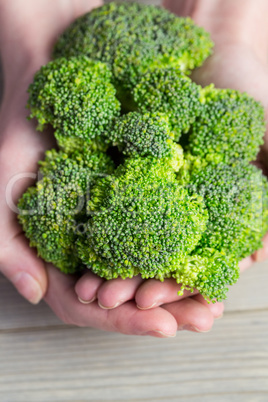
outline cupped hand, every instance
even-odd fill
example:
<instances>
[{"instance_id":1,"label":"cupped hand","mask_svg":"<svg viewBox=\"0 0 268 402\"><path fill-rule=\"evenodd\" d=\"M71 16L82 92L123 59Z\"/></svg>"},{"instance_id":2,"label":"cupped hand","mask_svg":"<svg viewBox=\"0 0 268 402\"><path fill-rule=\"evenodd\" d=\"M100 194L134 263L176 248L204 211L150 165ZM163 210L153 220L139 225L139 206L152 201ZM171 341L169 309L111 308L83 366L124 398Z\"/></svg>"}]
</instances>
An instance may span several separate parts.
<instances>
[{"instance_id":1,"label":"cupped hand","mask_svg":"<svg viewBox=\"0 0 268 402\"><path fill-rule=\"evenodd\" d=\"M161 283L155 280L141 281L140 277L125 281L117 280L106 282L96 278L91 274L87 274L77 282L75 290L82 303L98 299L99 305L107 309L112 309L135 298L136 305L143 311L161 307L167 310L176 317L179 327L182 321L187 321L193 323L187 328L201 328L203 316L197 314L199 306L195 302L202 303L215 318L223 313L223 303L217 303L208 305L201 295L185 292L183 296L178 296L179 285L172 278ZM196 82L204 86L214 83L217 88L231 88L248 93L263 104L268 118L268 75L267 60L268 39L243 41L230 39L225 30L213 32L213 38L216 43L213 56L208 59L203 67L195 71L192 77ZM264 247L240 262L241 272L248 268L256 261L260 262L268 258L268 233L263 240ZM266 133L264 146L263 146L256 162L266 175L268 171L268 134ZM184 8L191 4L181 1L176 3L166 0L166 4L174 12L183 10L186 16L189 10ZM202 18L197 18L199 23L206 28L206 24L202 24ZM238 37L246 37L238 32ZM95 283L92 288L89 283Z\"/></svg>"},{"instance_id":2,"label":"cupped hand","mask_svg":"<svg viewBox=\"0 0 268 402\"><path fill-rule=\"evenodd\" d=\"M41 134L36 132L34 123L26 120L27 112L25 107L27 102L27 89L35 73L41 66L49 61L52 46L58 34L75 18L90 8L84 1L69 0L56 2L52 0L29 0L25 4L18 0L7 1L0 0L0 39L1 61L4 78L4 92L0 112L0 211L1 217L0 248L0 270L14 285L21 294L33 303L38 303L47 290L48 280L44 262L36 256L35 250L31 249L23 234L17 220L17 214L16 204L18 199L29 185L35 181L38 168L38 160L43 158L45 150L54 146L53 136L48 132ZM99 5L98 0L94 4Z\"/></svg>"},{"instance_id":3,"label":"cupped hand","mask_svg":"<svg viewBox=\"0 0 268 402\"><path fill-rule=\"evenodd\" d=\"M0 191L1 195L0 208L2 223L0 238L0 270L14 285L23 296L33 303L38 303L43 296L51 308L64 322L80 326L91 326L96 328L128 334L149 335L160 337L170 337L176 334L177 329L190 329L196 331L208 331L211 327L215 316L221 316L223 309L222 303L208 308L199 295L190 298L165 296L159 298L159 305L165 302L165 306L148 309L152 303L147 298L148 306L141 303L138 308L135 301L138 289L151 283L137 277L127 281L115 280L108 283L88 272L80 278L74 275L64 275L50 264L46 264L37 257L35 250L30 248L28 243L17 220L16 202L29 185L35 182L38 165L38 160L42 159L45 151L55 145L52 132L37 133L34 122L29 122L26 118L27 88L31 81L36 70L48 61L52 44L58 33L76 17L90 8L88 2L67 0L64 4L59 1L52 10L48 1L38 2L31 0L17 13L21 3L16 0L9 3L0 3L2 16L0 38L5 77L5 90L0 112ZM42 21L36 25L32 19L34 11L43 16ZM84 302L94 298L98 299L88 304ZM82 295L79 301L77 293ZM175 294L178 290L173 288ZM154 298L154 293L149 293Z\"/></svg>"}]
</instances>

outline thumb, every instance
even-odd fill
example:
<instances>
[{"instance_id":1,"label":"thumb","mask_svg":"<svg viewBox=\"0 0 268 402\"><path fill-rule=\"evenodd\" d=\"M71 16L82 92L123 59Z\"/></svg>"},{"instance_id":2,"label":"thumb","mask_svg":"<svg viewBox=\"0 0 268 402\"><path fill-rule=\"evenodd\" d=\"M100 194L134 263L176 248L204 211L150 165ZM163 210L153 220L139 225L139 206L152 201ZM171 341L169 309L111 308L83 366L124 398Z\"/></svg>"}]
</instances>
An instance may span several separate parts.
<instances>
[{"instance_id":1,"label":"thumb","mask_svg":"<svg viewBox=\"0 0 268 402\"><path fill-rule=\"evenodd\" d=\"M18 180L8 195L8 185L18 173L33 170L35 165L31 163L29 155L32 151L19 142L22 140L23 134L13 141L13 137L9 136L7 141L2 141L0 148L0 212L1 220L0 243L0 272L6 276L14 285L20 294L32 303L36 304L41 300L45 293L47 288L47 276L45 266L42 260L37 257L36 250L30 248L17 219L16 213L14 209L20 196L31 183L27 175L25 179Z\"/></svg>"},{"instance_id":2,"label":"thumb","mask_svg":"<svg viewBox=\"0 0 268 402\"><path fill-rule=\"evenodd\" d=\"M11 239L6 246L1 245L0 254L0 272L7 277L21 295L27 299L30 303L37 304L43 297L47 288L47 276L45 266L42 260L37 257L34 249L30 249L29 245L22 232Z\"/></svg>"},{"instance_id":3,"label":"thumb","mask_svg":"<svg viewBox=\"0 0 268 402\"><path fill-rule=\"evenodd\" d=\"M255 262L262 262L268 259L268 235L267 233L263 240L263 243L264 247L256 252L253 257Z\"/></svg>"}]
</instances>

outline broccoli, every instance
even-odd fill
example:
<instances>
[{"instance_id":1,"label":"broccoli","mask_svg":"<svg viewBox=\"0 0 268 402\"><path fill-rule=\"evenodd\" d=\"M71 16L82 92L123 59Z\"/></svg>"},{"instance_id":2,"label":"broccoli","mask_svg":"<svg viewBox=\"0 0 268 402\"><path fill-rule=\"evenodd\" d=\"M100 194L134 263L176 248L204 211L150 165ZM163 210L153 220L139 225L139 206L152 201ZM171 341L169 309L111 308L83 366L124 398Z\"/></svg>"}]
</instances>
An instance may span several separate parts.
<instances>
[{"instance_id":1,"label":"broccoli","mask_svg":"<svg viewBox=\"0 0 268 402\"><path fill-rule=\"evenodd\" d=\"M268 231L268 181L266 177L264 175L263 177L263 201L262 203L263 207L263 211L262 215L263 219L262 224L262 236L264 236Z\"/></svg>"},{"instance_id":2,"label":"broccoli","mask_svg":"<svg viewBox=\"0 0 268 402\"><path fill-rule=\"evenodd\" d=\"M129 156L134 155L148 156L150 155L159 158L170 154L174 136L170 131L168 120L165 115L155 114L141 114L137 112L130 112L117 120L112 131L107 133L107 137L114 145L118 146L120 151L124 154Z\"/></svg>"},{"instance_id":3,"label":"broccoli","mask_svg":"<svg viewBox=\"0 0 268 402\"><path fill-rule=\"evenodd\" d=\"M172 274L172 277L176 279L177 283L181 284L181 289L179 293L182 296L184 289L191 290L197 289L207 301L221 301L226 299L226 294L228 290L228 286L233 285L239 278L239 268L237 259L232 255L212 249L206 248L208 249L196 250L189 255L186 255L177 268Z\"/></svg>"},{"instance_id":4,"label":"broccoli","mask_svg":"<svg viewBox=\"0 0 268 402\"><path fill-rule=\"evenodd\" d=\"M179 175L178 179L180 183L184 183L192 194L198 194L203 197L209 216L207 228L200 241L198 246L201 248L211 248L231 254L239 260L248 256L258 249L262 247L262 233L263 207L263 177L261 171L254 166L243 161L235 162L229 165L221 163L215 164L211 163L205 164L199 161L193 162L194 157L189 156L186 160L184 167L191 170L188 174Z\"/></svg>"},{"instance_id":5,"label":"broccoli","mask_svg":"<svg viewBox=\"0 0 268 402\"><path fill-rule=\"evenodd\" d=\"M44 260L53 264L64 272L71 273L79 269L82 265L78 257L75 245L76 238L79 232L79 226L86 217L87 213L86 208L86 202L90 188L98 176L111 173L113 169L113 164L110 159L106 154L98 153L91 153L82 154L76 151L71 155L53 150L47 151L45 161L41 162L41 172L44 176L34 187L30 187L23 195L18 204L20 212L19 218L26 235L30 240L30 245L37 248L38 253Z\"/></svg>"},{"instance_id":6,"label":"broccoli","mask_svg":"<svg viewBox=\"0 0 268 402\"><path fill-rule=\"evenodd\" d=\"M148 70L163 66L177 66L186 73L203 64L204 60L210 55L213 44L208 34L203 28L196 26L190 18L180 18L166 10L154 6L135 3L123 3L111 2L86 14L75 21L62 35L57 41L54 51L54 58L61 57L68 57L80 55L85 55L91 58L105 63L111 67L116 85L120 88L131 88L139 82L139 78Z\"/></svg>"},{"instance_id":7,"label":"broccoli","mask_svg":"<svg viewBox=\"0 0 268 402\"><path fill-rule=\"evenodd\" d=\"M192 126L188 149L193 155L200 156L208 161L212 161L228 163L235 158L250 161L255 160L262 144L265 131L264 110L260 103L256 101L248 95L231 89L217 89L212 85L203 89L201 95L202 111Z\"/></svg>"},{"instance_id":8,"label":"broccoli","mask_svg":"<svg viewBox=\"0 0 268 402\"><path fill-rule=\"evenodd\" d=\"M40 162L41 177L34 186L29 188L19 201L19 220L31 245L45 261L51 262L65 273L72 273L86 267L107 280L118 277L127 278L137 275L162 280L172 278L181 284L181 291L197 289L207 301L224 300L229 286L235 283L239 276L238 262L262 246L262 238L268 230L268 181L259 169L250 162L254 161L262 144L265 127L263 107L247 94L229 89L216 89L212 84L202 89L186 75L194 68L201 65L213 47L208 34L189 19L179 18L160 8L132 3L110 3L79 18L59 38L54 51L55 59L39 70L29 88L29 108L41 131L47 124L51 124L60 150L47 151L44 161Z\"/></svg>"},{"instance_id":9,"label":"broccoli","mask_svg":"<svg viewBox=\"0 0 268 402\"><path fill-rule=\"evenodd\" d=\"M28 107L31 112L30 118L36 117L38 121L38 129L42 131L47 124L51 124L56 130L55 135L60 141L60 145L64 148L66 140L68 146L70 139L73 141L77 139L87 142L91 142L105 130L110 126L114 118L119 115L120 104L115 96L115 90L110 81L111 77L111 73L108 67L104 63L93 61L84 56L79 57L67 59L61 58L51 62L41 68L35 75L33 83L29 87L29 95Z\"/></svg>"},{"instance_id":10,"label":"broccoli","mask_svg":"<svg viewBox=\"0 0 268 402\"><path fill-rule=\"evenodd\" d=\"M190 195L186 188L178 184L172 165L161 159L136 157L127 159L124 164L119 166L113 175L97 182L92 191L92 197L89 203L91 210L94 214L88 223L88 230L85 236L80 236L78 243L78 253L82 261L100 276L110 279L120 276L124 278L139 274L144 278L156 277L162 280L175 270L180 261L196 247L206 227L207 216L202 197L194 195Z\"/></svg>"},{"instance_id":11,"label":"broccoli","mask_svg":"<svg viewBox=\"0 0 268 402\"><path fill-rule=\"evenodd\" d=\"M143 112L157 112L165 114L169 119L171 130L174 130L176 142L182 133L187 133L199 114L201 109L200 96L200 92L201 88L193 82L177 68L169 67L164 68L158 68L152 71L147 72L141 79L139 84L133 89L133 98L138 109Z\"/></svg>"}]
</instances>

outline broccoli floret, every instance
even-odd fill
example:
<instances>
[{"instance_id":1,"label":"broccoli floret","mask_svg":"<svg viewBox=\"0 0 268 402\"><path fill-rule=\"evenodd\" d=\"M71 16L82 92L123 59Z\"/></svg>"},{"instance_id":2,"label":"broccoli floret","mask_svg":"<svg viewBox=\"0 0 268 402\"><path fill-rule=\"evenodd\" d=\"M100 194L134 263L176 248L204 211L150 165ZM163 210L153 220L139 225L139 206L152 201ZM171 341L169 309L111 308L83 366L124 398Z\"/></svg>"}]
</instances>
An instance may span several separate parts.
<instances>
[{"instance_id":1,"label":"broccoli floret","mask_svg":"<svg viewBox=\"0 0 268 402\"><path fill-rule=\"evenodd\" d=\"M93 189L90 207L93 212L93 217L89 220L87 235L81 236L78 242L78 250L81 260L98 275L107 279L115 278L119 276L123 278L131 277L140 273L143 278L152 278L156 277L161 280L171 275L185 255L190 253L196 246L206 228L207 216L202 197L194 195L190 196L188 190L178 184L173 169L163 159L145 158L138 157L126 160L124 164L119 166L113 176L99 181Z\"/></svg>"},{"instance_id":2,"label":"broccoli floret","mask_svg":"<svg viewBox=\"0 0 268 402\"><path fill-rule=\"evenodd\" d=\"M111 66L116 83L121 87L130 88L137 84L140 78L148 69L160 66L177 66L186 72L200 66L210 54L213 45L208 33L202 28L195 25L191 18L180 18L164 9L149 5L134 3L123 3L111 2L77 19L62 35L56 44L54 51L54 57L85 55L93 59L102 61Z\"/></svg>"},{"instance_id":3,"label":"broccoli floret","mask_svg":"<svg viewBox=\"0 0 268 402\"><path fill-rule=\"evenodd\" d=\"M172 275L181 286L181 290L178 294L183 295L184 289L191 290L197 289L208 302L222 301L222 300L226 299L226 294L228 290L228 286L233 285L239 278L239 268L237 260L231 255L211 249L202 249L187 256L181 261L176 271Z\"/></svg>"},{"instance_id":4,"label":"broccoli floret","mask_svg":"<svg viewBox=\"0 0 268 402\"><path fill-rule=\"evenodd\" d=\"M168 121L164 115L152 114L143 114L136 112L131 112L131 113L124 115L116 121L113 130L107 134L110 141L112 141L113 145L117 145L122 153L126 155L155 156L153 157L160 158L170 154L173 141L173 135L170 130Z\"/></svg>"},{"instance_id":5,"label":"broccoli floret","mask_svg":"<svg viewBox=\"0 0 268 402\"><path fill-rule=\"evenodd\" d=\"M76 137L68 137L65 135L63 135L58 131L54 133L58 145L61 150L66 153L71 154L75 151L85 152L89 152L96 151L106 152L109 147L109 143L105 137L104 134L94 138L95 139L85 141L84 139Z\"/></svg>"},{"instance_id":6,"label":"broccoli floret","mask_svg":"<svg viewBox=\"0 0 268 402\"><path fill-rule=\"evenodd\" d=\"M38 122L38 129L42 131L47 124L51 124L56 130L56 136L59 135L62 141L65 136L67 140L75 138L83 139L86 142L90 142L98 136L102 134L111 124L114 118L119 115L120 106L118 101L115 96L115 89L110 82L111 77L111 73L109 69L105 64L91 60L81 55L80 57L67 59L61 58L51 62L41 68L36 74L33 82L29 88L29 96L28 107L31 112L30 118L37 118Z\"/></svg>"},{"instance_id":7,"label":"broccoli floret","mask_svg":"<svg viewBox=\"0 0 268 402\"><path fill-rule=\"evenodd\" d=\"M211 163L205 164L198 159L195 164L192 158L187 157L183 168L190 168L190 174L178 175L179 182L186 184L192 194L198 194L204 197L204 201L209 213L209 219L207 228L199 243L199 248L210 248L225 252L233 255L239 260L250 255L256 250L262 246L262 240L261 226L263 209L262 200L262 188L263 179L261 171L254 166L243 161L235 162L231 165L227 165L222 163L214 164Z\"/></svg>"},{"instance_id":8,"label":"broccoli floret","mask_svg":"<svg viewBox=\"0 0 268 402\"><path fill-rule=\"evenodd\" d=\"M229 89L217 89L212 85L202 90L201 101L203 105L202 112L192 126L189 141L189 150L193 155L200 156L208 161L229 163L233 158L243 159L249 161L255 160L263 141L265 130L264 110L261 104L245 93L241 93L237 91Z\"/></svg>"},{"instance_id":9,"label":"broccoli floret","mask_svg":"<svg viewBox=\"0 0 268 402\"><path fill-rule=\"evenodd\" d=\"M264 237L265 234L268 233L268 181L266 177L264 175L263 178L263 183L262 202L262 226L261 224L262 230L262 236Z\"/></svg>"},{"instance_id":10,"label":"broccoli floret","mask_svg":"<svg viewBox=\"0 0 268 402\"><path fill-rule=\"evenodd\" d=\"M113 170L113 164L107 155L100 153L89 153L83 154L76 152L70 155L53 150L47 152L45 161L41 162L41 172L44 176L34 187L30 187L23 195L18 204L20 212L19 216L19 220L32 247L36 247L39 255L46 261L52 263L61 270L66 273L71 273L77 271L82 265L77 255L75 243L79 230L80 225L87 217L86 202L89 195L90 187L98 177L104 174L109 173Z\"/></svg>"},{"instance_id":11,"label":"broccoli floret","mask_svg":"<svg viewBox=\"0 0 268 402\"><path fill-rule=\"evenodd\" d=\"M175 133L175 138L177 141L182 133L187 133L201 110L200 93L201 88L184 75L178 68L168 67L153 70L146 73L135 88L133 92L134 100L139 110L143 112L157 112L165 114L169 119L171 128Z\"/></svg>"}]
</instances>

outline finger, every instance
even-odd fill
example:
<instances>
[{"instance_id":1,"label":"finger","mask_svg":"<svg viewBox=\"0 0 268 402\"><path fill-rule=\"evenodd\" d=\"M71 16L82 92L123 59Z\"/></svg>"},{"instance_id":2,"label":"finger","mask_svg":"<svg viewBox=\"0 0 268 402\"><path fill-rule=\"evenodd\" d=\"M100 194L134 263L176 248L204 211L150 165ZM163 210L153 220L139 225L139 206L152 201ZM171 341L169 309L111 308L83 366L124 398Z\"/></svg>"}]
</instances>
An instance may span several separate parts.
<instances>
[{"instance_id":1,"label":"finger","mask_svg":"<svg viewBox=\"0 0 268 402\"><path fill-rule=\"evenodd\" d=\"M88 305L80 303L74 290L76 278L70 275L65 275L51 265L47 265L49 281L48 291L45 296L45 300L58 317L66 323L83 327L92 327L107 331L119 332L124 334L133 335L148 335L158 337L171 337L175 336L177 328L177 323L173 316L165 309L159 308L149 311L141 311L136 307L134 302L128 302L115 309L107 310L100 308L96 301Z\"/></svg>"},{"instance_id":2,"label":"finger","mask_svg":"<svg viewBox=\"0 0 268 402\"><path fill-rule=\"evenodd\" d=\"M224 310L224 304L223 302L219 302L213 303L212 302L208 303L201 294L199 294L197 295L192 297L192 299L197 301L209 309L215 319L221 318L223 314Z\"/></svg>"},{"instance_id":3,"label":"finger","mask_svg":"<svg viewBox=\"0 0 268 402\"><path fill-rule=\"evenodd\" d=\"M89 304L96 300L97 296L98 289L100 288L104 281L105 280L101 278L91 272L87 272L76 282L75 287L75 291L77 295L79 301L84 304Z\"/></svg>"},{"instance_id":4,"label":"finger","mask_svg":"<svg viewBox=\"0 0 268 402\"><path fill-rule=\"evenodd\" d=\"M47 277L45 267L43 261L37 257L34 249L30 249L29 245L22 233L10 240L10 242L5 247L1 247L0 258L0 270L13 284L21 295L33 304L37 304L42 298L45 293L47 285Z\"/></svg>"},{"instance_id":5,"label":"finger","mask_svg":"<svg viewBox=\"0 0 268 402\"><path fill-rule=\"evenodd\" d=\"M140 276L137 276L132 278L122 279L120 278L104 282L98 291L98 295L97 295L99 306L105 309L110 309L115 308L126 302L134 299L137 290L143 281Z\"/></svg>"},{"instance_id":6,"label":"finger","mask_svg":"<svg viewBox=\"0 0 268 402\"><path fill-rule=\"evenodd\" d=\"M211 330L214 320L212 312L204 305L198 301L193 298L189 297L188 298L172 303L161 306L165 309L177 320L178 330L187 330L195 332L207 332Z\"/></svg>"},{"instance_id":7,"label":"finger","mask_svg":"<svg viewBox=\"0 0 268 402\"><path fill-rule=\"evenodd\" d=\"M0 191L1 195L0 204L1 225L0 240L0 270L13 284L21 295L34 304L38 303L42 298L46 290L47 280L45 266L42 260L38 258L35 249L30 249L29 244L23 234L16 215L16 206L18 199L21 195L32 182L33 178L29 179L29 173L35 175L33 172L37 170L37 161L42 157L45 146L49 144L49 141L42 144L38 136L33 129L33 126L19 116L10 123L8 120L4 122L5 115L2 108L1 115L0 168L1 175L0 180ZM16 108L15 101L12 105Z\"/></svg>"},{"instance_id":8,"label":"finger","mask_svg":"<svg viewBox=\"0 0 268 402\"><path fill-rule=\"evenodd\" d=\"M253 260L252 256L248 256L250 257L247 257L241 261L239 263L240 272L243 272L248 269L254 264L254 260Z\"/></svg>"},{"instance_id":9,"label":"finger","mask_svg":"<svg viewBox=\"0 0 268 402\"><path fill-rule=\"evenodd\" d=\"M257 251L252 257L254 262L262 262L268 259L268 235L267 233L263 240L263 248Z\"/></svg>"},{"instance_id":10,"label":"finger","mask_svg":"<svg viewBox=\"0 0 268 402\"><path fill-rule=\"evenodd\" d=\"M154 308L163 304L170 303L181 300L189 296L197 293L197 291L191 292L185 290L182 296L179 296L178 293L181 288L179 284L173 279L167 279L163 282L153 279L149 279L142 284L137 291L135 298L138 308L145 310L149 309Z\"/></svg>"},{"instance_id":11,"label":"finger","mask_svg":"<svg viewBox=\"0 0 268 402\"><path fill-rule=\"evenodd\" d=\"M244 259L239 263L240 271L242 272L249 268L255 263L263 262L268 259L268 235L267 233L263 240L263 248L259 250L256 251L253 255L248 257Z\"/></svg>"}]
</instances>

